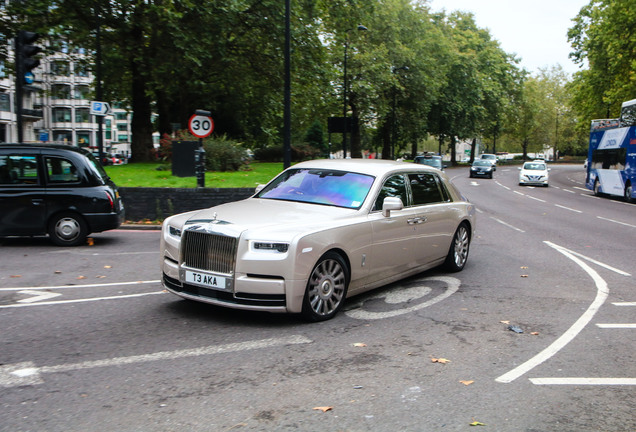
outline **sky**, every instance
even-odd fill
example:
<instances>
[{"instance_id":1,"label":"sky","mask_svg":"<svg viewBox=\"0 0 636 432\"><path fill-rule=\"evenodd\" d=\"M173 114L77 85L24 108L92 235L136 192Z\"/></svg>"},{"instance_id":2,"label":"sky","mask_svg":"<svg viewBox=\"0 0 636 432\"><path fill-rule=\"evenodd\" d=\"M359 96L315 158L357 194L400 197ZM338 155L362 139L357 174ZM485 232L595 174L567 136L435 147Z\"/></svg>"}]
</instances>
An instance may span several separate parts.
<instances>
[{"instance_id":1,"label":"sky","mask_svg":"<svg viewBox=\"0 0 636 432\"><path fill-rule=\"evenodd\" d=\"M572 49L567 40L567 30L573 26L572 20L590 0L429 0L431 10L435 12L444 9L448 12L459 10L473 12L478 27L489 29L493 38L499 41L502 49L508 53L515 53L521 60L520 65L535 74L539 69L560 64L566 72L571 74L579 70L579 66L573 63L568 57Z\"/></svg>"}]
</instances>

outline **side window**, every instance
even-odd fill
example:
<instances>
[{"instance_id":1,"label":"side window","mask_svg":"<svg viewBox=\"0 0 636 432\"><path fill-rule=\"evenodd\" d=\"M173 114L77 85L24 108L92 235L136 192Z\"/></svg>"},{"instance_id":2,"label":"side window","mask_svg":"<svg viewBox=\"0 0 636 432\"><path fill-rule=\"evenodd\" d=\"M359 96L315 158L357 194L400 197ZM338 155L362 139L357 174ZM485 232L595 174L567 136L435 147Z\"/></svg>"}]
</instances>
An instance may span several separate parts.
<instances>
[{"instance_id":1,"label":"side window","mask_svg":"<svg viewBox=\"0 0 636 432\"><path fill-rule=\"evenodd\" d=\"M0 156L0 184L7 185L7 184L16 185L36 185L39 183L38 176L37 161L36 156L8 155Z\"/></svg>"},{"instance_id":2,"label":"side window","mask_svg":"<svg viewBox=\"0 0 636 432\"><path fill-rule=\"evenodd\" d=\"M69 160L57 157L47 156L45 159L48 182L57 184L68 183L75 183L79 181L79 176L76 167Z\"/></svg>"},{"instance_id":3,"label":"side window","mask_svg":"<svg viewBox=\"0 0 636 432\"><path fill-rule=\"evenodd\" d=\"M408 204L406 186L404 176L400 174L388 178L383 185L377 198L375 203L374 210L381 210L384 198L389 197L395 197L400 198L405 206L409 205Z\"/></svg>"},{"instance_id":4,"label":"side window","mask_svg":"<svg viewBox=\"0 0 636 432\"><path fill-rule=\"evenodd\" d=\"M434 174L424 173L420 173L416 174L414 173L408 175L413 197L413 205L422 205L447 201L443 196L435 176Z\"/></svg>"}]
</instances>

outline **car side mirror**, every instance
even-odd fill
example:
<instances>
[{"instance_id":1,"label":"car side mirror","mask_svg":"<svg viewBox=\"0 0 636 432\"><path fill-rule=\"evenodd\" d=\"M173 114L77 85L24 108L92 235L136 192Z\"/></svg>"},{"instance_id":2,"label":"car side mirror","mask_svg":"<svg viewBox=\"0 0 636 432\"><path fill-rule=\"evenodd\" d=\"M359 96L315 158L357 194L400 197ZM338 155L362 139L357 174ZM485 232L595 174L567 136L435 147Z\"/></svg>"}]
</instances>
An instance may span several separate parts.
<instances>
[{"instance_id":1,"label":"car side mirror","mask_svg":"<svg viewBox=\"0 0 636 432\"><path fill-rule=\"evenodd\" d=\"M383 202L382 211L382 215L385 217L390 217L390 211L395 210L400 210L404 208L403 202L400 198L394 197L386 197Z\"/></svg>"}]
</instances>

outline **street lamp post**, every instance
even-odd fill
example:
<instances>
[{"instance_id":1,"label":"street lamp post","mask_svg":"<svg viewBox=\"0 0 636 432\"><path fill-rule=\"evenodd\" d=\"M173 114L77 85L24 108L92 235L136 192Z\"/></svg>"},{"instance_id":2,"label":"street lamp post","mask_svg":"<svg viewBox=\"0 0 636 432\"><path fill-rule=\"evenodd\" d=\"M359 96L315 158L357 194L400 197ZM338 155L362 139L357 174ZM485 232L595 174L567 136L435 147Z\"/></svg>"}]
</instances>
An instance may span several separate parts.
<instances>
[{"instance_id":1,"label":"street lamp post","mask_svg":"<svg viewBox=\"0 0 636 432\"><path fill-rule=\"evenodd\" d=\"M344 53L343 70L344 75L343 84L343 138L342 142L343 154L343 158L346 158L347 150L347 128L348 130L347 113L348 109L347 102L347 90L348 86L347 75L347 61L348 39L348 32L354 29L348 29L345 33ZM358 25L356 30L363 31L369 30L363 25Z\"/></svg>"}]
</instances>

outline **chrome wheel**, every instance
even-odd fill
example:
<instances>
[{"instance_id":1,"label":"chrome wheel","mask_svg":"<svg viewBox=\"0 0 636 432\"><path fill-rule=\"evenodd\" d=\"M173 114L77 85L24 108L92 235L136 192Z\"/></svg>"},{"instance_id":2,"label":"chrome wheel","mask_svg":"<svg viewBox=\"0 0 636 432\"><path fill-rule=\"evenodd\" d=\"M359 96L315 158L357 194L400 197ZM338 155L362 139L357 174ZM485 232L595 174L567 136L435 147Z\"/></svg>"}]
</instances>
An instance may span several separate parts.
<instances>
[{"instance_id":1,"label":"chrome wheel","mask_svg":"<svg viewBox=\"0 0 636 432\"><path fill-rule=\"evenodd\" d=\"M454 272L462 270L466 263L468 258L470 241L470 234L466 225L462 223L458 228L455 234L445 263L448 270Z\"/></svg>"},{"instance_id":2,"label":"chrome wheel","mask_svg":"<svg viewBox=\"0 0 636 432\"><path fill-rule=\"evenodd\" d=\"M320 259L314 268L309 278L307 285L303 306L303 315L308 319L314 321L319 321L329 319L335 315L342 305L346 296L348 280L348 270L345 263L339 255L334 253L328 253Z\"/></svg>"},{"instance_id":3,"label":"chrome wheel","mask_svg":"<svg viewBox=\"0 0 636 432\"><path fill-rule=\"evenodd\" d=\"M631 203L633 202L632 194L633 192L633 188L631 183L628 183L625 188L624 197L626 202Z\"/></svg>"}]
</instances>

